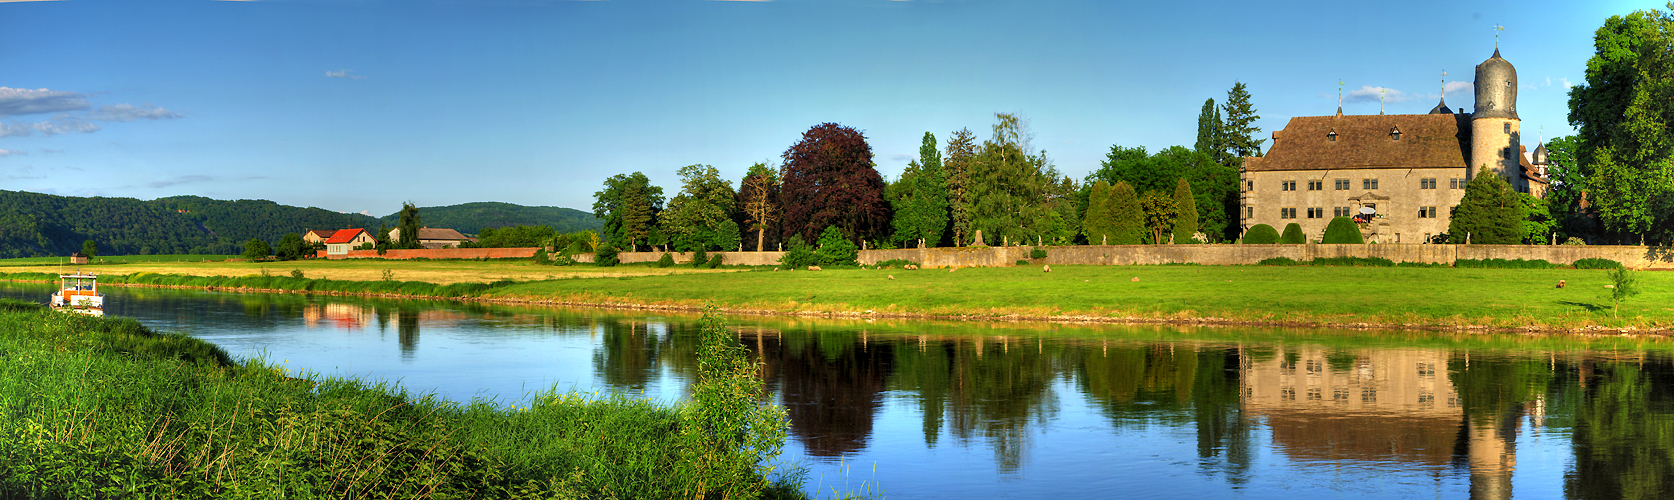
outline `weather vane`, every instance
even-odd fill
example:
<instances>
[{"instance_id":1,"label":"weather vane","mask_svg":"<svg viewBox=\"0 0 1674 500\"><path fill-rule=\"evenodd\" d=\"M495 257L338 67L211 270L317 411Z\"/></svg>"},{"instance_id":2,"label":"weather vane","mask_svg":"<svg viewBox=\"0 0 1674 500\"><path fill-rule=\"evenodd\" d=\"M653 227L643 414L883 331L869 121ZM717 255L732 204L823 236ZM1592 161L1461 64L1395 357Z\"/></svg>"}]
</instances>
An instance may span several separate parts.
<instances>
[{"instance_id":1,"label":"weather vane","mask_svg":"<svg viewBox=\"0 0 1674 500\"><path fill-rule=\"evenodd\" d=\"M1494 25L1494 29L1496 32L1495 36L1496 38L1496 50L1498 49L1498 45L1500 34L1500 32L1506 31L1504 27L1500 25Z\"/></svg>"},{"instance_id":2,"label":"weather vane","mask_svg":"<svg viewBox=\"0 0 1674 500\"><path fill-rule=\"evenodd\" d=\"M1339 87L1338 102L1339 112L1341 111L1342 101L1342 92L1343 88L1346 83L1340 80L1339 83Z\"/></svg>"},{"instance_id":3,"label":"weather vane","mask_svg":"<svg viewBox=\"0 0 1674 500\"><path fill-rule=\"evenodd\" d=\"M1447 73L1445 70L1441 72L1442 92L1443 98L1445 98L1445 94L1446 80Z\"/></svg>"},{"instance_id":4,"label":"weather vane","mask_svg":"<svg viewBox=\"0 0 1674 500\"><path fill-rule=\"evenodd\" d=\"M1380 87L1379 89L1380 95L1380 115L1384 114L1384 105L1385 95L1388 89Z\"/></svg>"}]
</instances>

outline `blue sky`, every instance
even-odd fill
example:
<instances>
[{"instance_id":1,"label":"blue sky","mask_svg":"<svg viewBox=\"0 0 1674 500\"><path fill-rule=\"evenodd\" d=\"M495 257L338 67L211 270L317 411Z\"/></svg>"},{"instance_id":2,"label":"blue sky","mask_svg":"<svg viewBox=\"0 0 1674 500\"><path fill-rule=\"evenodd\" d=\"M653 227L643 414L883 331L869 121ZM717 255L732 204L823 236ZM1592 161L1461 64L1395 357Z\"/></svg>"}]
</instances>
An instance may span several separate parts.
<instances>
[{"instance_id":1,"label":"blue sky","mask_svg":"<svg viewBox=\"0 0 1674 500\"><path fill-rule=\"evenodd\" d=\"M677 0L546 1L542 0L0 1L0 189L83 196L158 197L187 194L223 199L267 199L287 204L385 216L407 199L425 207L485 200L591 209L592 195L609 175L642 170L671 197L679 188L675 170L689 164L711 164L736 183L753 161L772 161L816 123L836 122L865 132L884 176L898 176L927 130L940 138L964 127L987 139L996 111L1021 114L1061 172L1079 178L1094 169L1112 144L1156 149L1194 142L1196 117L1205 98L1222 100L1235 79L1249 85L1265 137L1292 117L1332 114L1343 81L1347 114L1378 114L1381 87L1387 113L1423 113L1435 105L1447 71L1449 105L1470 109L1473 67L1492 54L1499 24L1502 55L1519 69L1524 137L1568 135L1566 84L1582 83L1594 32L1608 16L1666 6L1660 1L1218 2L780 0L773 2Z\"/></svg>"}]
</instances>

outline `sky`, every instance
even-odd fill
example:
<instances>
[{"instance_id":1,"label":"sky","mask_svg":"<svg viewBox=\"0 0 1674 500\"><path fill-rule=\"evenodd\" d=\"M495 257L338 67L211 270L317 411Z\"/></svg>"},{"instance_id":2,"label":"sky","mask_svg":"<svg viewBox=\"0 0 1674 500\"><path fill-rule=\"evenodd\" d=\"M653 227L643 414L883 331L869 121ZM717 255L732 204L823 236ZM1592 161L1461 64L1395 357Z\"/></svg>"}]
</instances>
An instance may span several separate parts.
<instances>
[{"instance_id":1,"label":"sky","mask_svg":"<svg viewBox=\"0 0 1674 500\"><path fill-rule=\"evenodd\" d=\"M986 140L998 112L1019 114L1058 169L1077 180L1096 169L1113 144L1155 150L1195 142L1196 120L1205 98L1222 102L1234 81L1247 84L1264 139L1293 117L1334 114L1340 90L1347 114L1424 114L1445 94L1449 107L1471 109L1474 67L1499 48L1520 74L1519 111L1525 138L1568 136L1566 87L1584 82L1593 34L1609 16L1667 7L1663 0L1338 2L987 0L790 0L770 1L640 0L262 0L254 1L0 0L0 189L67 195L150 199L178 195L263 200L380 216L396 212L405 200L428 207L482 201L590 209L606 177L640 170L671 197L680 190L679 167L711 164L736 185L753 162L779 163L779 157L811 127L830 121L864 132L883 176L897 178L929 131L941 141L963 127Z\"/></svg>"}]
</instances>

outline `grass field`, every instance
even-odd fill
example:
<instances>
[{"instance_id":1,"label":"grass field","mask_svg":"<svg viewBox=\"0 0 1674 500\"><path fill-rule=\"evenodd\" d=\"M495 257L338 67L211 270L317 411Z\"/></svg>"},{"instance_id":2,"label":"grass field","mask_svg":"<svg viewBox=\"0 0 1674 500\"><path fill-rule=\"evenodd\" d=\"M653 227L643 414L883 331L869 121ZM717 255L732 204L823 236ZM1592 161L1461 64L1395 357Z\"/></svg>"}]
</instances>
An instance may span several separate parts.
<instances>
[{"instance_id":1,"label":"grass field","mask_svg":"<svg viewBox=\"0 0 1674 500\"><path fill-rule=\"evenodd\" d=\"M230 277L259 275L265 270L272 276L289 276L292 270L300 270L307 278L361 281L383 281L386 269L396 281L420 281L437 284L470 283L489 283L503 280L530 281L582 277L652 276L679 273L715 273L729 270L694 269L688 266L658 268L646 265L599 267L588 265L562 266L539 266L528 260L402 260L356 259L332 260L317 259L280 262L227 262L227 256L121 256L109 258L105 262L78 266L67 265L67 259L55 258L0 259L0 273L25 272L57 272L57 260L65 261L64 270L80 270L104 274L123 274L148 273ZM115 259L136 259L122 264Z\"/></svg>"}]
</instances>

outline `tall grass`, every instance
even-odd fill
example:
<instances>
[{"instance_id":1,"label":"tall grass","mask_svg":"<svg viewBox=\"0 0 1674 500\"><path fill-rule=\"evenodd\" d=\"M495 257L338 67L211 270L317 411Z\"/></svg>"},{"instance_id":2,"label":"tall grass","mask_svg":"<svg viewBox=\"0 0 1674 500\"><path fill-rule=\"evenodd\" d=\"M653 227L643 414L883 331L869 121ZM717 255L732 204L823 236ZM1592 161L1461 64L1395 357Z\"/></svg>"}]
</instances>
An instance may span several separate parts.
<instances>
[{"instance_id":1,"label":"tall grass","mask_svg":"<svg viewBox=\"0 0 1674 500\"><path fill-rule=\"evenodd\" d=\"M462 404L409 394L397 386L296 373L259 361L235 362L217 347L185 335L153 333L133 321L59 313L16 301L0 303L0 498L162 497L166 498L702 498L731 493L732 498L751 498L762 493L798 495L794 483L766 487L769 469L754 467L726 472L689 465L717 455L732 464L765 464L782 440L757 447L701 447L686 439L694 425L726 432L729 419L692 410L710 402L672 406L618 395L548 391L523 404L507 406L481 401ZM770 415L784 411L752 402L737 410Z\"/></svg>"}]
</instances>

